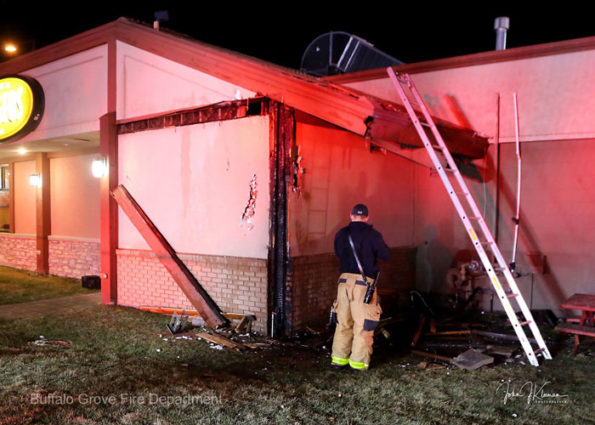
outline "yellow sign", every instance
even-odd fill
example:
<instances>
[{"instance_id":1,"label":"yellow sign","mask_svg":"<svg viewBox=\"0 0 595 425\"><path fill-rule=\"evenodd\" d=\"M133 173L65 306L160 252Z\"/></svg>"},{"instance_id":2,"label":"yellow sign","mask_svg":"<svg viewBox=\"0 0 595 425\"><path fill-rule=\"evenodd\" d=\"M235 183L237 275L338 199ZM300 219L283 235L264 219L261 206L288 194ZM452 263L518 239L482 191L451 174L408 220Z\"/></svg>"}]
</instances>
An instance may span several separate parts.
<instances>
[{"instance_id":1,"label":"yellow sign","mask_svg":"<svg viewBox=\"0 0 595 425\"><path fill-rule=\"evenodd\" d=\"M44 107L44 97L42 88L37 81L32 78L14 75L0 78L0 142L19 139L35 129L41 120Z\"/></svg>"}]
</instances>

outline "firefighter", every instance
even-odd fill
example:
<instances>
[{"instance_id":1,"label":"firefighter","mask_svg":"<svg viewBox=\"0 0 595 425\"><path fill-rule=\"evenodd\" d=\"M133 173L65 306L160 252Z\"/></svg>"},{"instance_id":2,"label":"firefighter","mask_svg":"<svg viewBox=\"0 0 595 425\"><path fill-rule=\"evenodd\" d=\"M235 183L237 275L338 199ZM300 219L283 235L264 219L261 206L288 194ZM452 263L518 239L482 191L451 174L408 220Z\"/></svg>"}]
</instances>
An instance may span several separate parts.
<instances>
[{"instance_id":1,"label":"firefighter","mask_svg":"<svg viewBox=\"0 0 595 425\"><path fill-rule=\"evenodd\" d=\"M375 290L368 304L364 302L367 290L378 276L379 269L377 260L388 260L390 252L380 232L376 231L368 222L369 218L368 209L365 204L356 204L351 212L349 225L339 230L335 237L334 246L335 252L339 259L340 273L338 284L337 298L333 304L333 308L336 313L336 328L333 341L331 366L336 369L342 369L348 366L353 370L363 371L368 369L373 348L374 331L378 324L382 310Z\"/></svg>"}]
</instances>

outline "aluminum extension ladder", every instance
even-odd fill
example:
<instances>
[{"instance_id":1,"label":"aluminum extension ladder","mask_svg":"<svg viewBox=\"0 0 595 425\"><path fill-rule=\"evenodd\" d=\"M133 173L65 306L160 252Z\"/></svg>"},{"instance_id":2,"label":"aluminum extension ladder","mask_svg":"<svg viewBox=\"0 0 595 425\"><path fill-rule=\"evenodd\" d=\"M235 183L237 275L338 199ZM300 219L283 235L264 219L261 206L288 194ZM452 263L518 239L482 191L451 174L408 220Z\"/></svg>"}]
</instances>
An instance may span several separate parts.
<instances>
[{"instance_id":1,"label":"aluminum extension ladder","mask_svg":"<svg viewBox=\"0 0 595 425\"><path fill-rule=\"evenodd\" d=\"M511 323L531 365L539 366L537 355L541 354L546 359L552 358L542 336L506 262L491 233L460 172L440 134L424 102L408 74L396 74L393 69L389 67L387 72L399 95L428 153L483 264L485 269ZM538 348L534 350L525 331L526 325L530 328ZM516 301L523 317L521 322L511 304L511 299ZM490 250L498 265L494 266L488 257L486 250ZM415 105L421 113L420 117L414 107ZM450 178L454 177L455 188ZM500 272L504 279L498 276ZM431 131L426 132L424 127ZM506 290L503 284L507 285Z\"/></svg>"}]
</instances>

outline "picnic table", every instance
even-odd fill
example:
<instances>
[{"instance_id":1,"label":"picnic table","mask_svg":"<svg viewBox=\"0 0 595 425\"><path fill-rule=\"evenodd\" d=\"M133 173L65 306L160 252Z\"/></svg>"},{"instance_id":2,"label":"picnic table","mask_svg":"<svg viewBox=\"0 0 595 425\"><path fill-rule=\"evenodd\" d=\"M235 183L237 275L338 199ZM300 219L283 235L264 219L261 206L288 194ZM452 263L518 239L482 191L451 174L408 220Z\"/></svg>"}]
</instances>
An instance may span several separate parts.
<instances>
[{"instance_id":1,"label":"picnic table","mask_svg":"<svg viewBox=\"0 0 595 425\"><path fill-rule=\"evenodd\" d=\"M561 304L561 308L569 310L577 310L581 312L581 317L578 319L568 319L565 323L558 325L555 329L558 331L573 334L575 339L574 352L576 355L580 342L580 336L586 336L595 337L595 294L574 294Z\"/></svg>"}]
</instances>

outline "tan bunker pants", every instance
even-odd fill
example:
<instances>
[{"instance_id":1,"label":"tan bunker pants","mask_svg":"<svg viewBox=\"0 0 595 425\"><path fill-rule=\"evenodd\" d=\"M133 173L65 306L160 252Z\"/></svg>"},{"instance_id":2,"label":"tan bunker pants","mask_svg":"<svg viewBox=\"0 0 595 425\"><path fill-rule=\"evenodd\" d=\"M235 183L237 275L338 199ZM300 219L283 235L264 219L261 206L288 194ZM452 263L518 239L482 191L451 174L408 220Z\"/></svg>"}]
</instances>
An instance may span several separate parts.
<instances>
[{"instance_id":1,"label":"tan bunker pants","mask_svg":"<svg viewBox=\"0 0 595 425\"><path fill-rule=\"evenodd\" d=\"M337 316L337 322L332 349L332 364L343 366L348 364L352 369L364 370L368 369L373 348L374 331L378 324L382 310L378 302L376 292L368 305L363 302L367 287L363 281L362 276L357 274L343 273L339 279L337 298L334 305ZM368 278L368 282L374 282Z\"/></svg>"}]
</instances>

